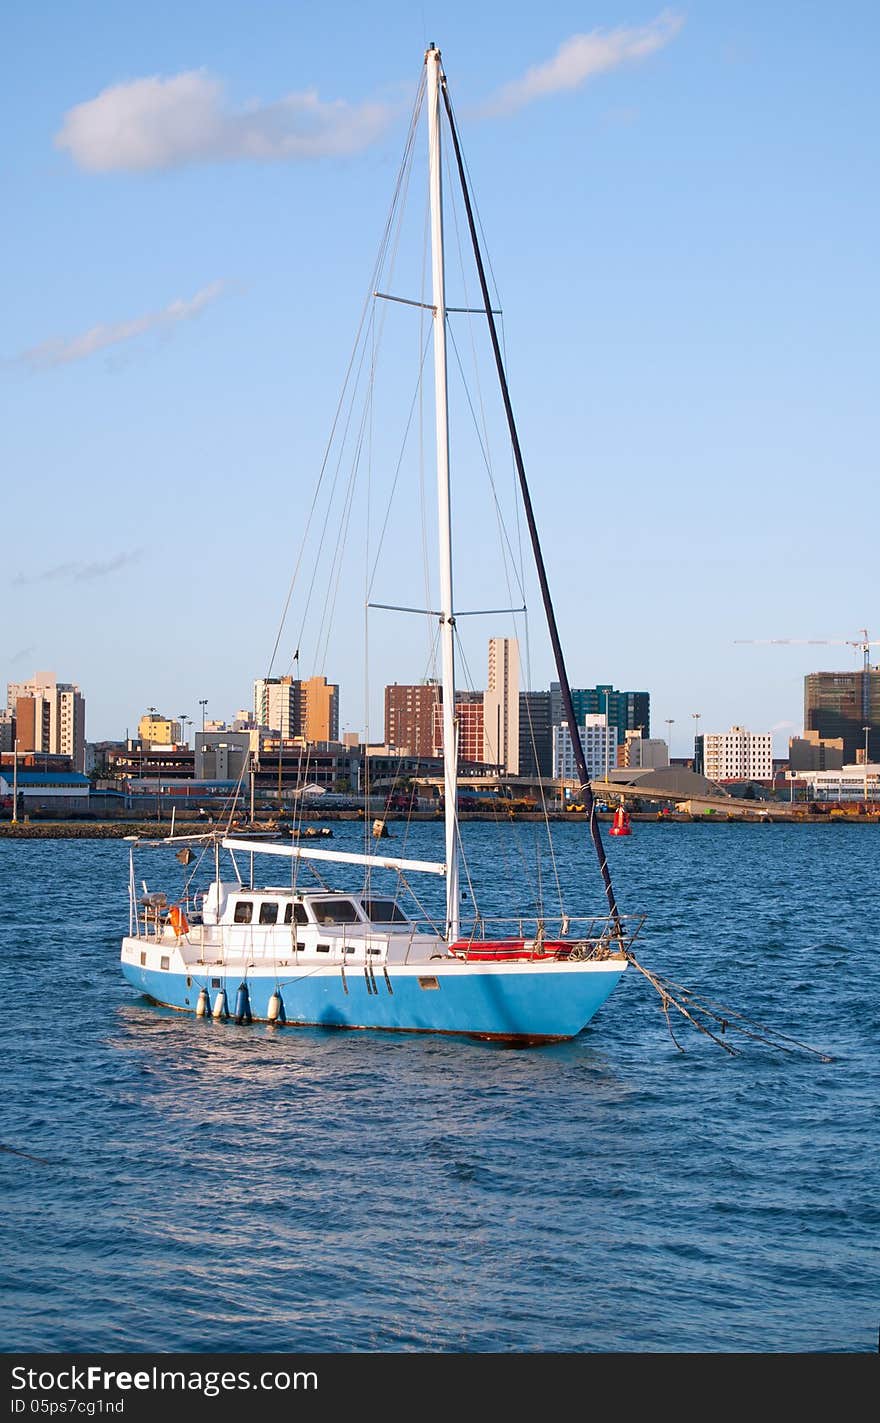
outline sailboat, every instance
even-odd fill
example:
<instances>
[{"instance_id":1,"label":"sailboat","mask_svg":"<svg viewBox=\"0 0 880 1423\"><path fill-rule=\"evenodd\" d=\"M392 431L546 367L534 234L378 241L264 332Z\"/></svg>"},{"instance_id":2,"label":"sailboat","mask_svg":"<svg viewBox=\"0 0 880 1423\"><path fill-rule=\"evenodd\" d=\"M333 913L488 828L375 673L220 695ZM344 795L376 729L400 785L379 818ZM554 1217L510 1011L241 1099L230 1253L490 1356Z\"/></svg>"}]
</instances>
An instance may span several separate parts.
<instances>
[{"instance_id":1,"label":"sailboat","mask_svg":"<svg viewBox=\"0 0 880 1423\"><path fill-rule=\"evenodd\" d=\"M439 50L431 44L425 55L431 257L440 607L437 611L442 671L444 857L434 861L386 854L380 844L359 853L219 834L214 841L213 879L204 891L172 903L166 892L138 891L132 844L129 874L129 933L122 939L121 964L125 979L150 1001L203 1018L294 1025L449 1034L522 1045L568 1040L582 1031L607 1000L629 965L631 945L644 916L622 916L617 907L576 718L510 399L460 143ZM591 918L560 915L558 922L514 911L500 928L473 910L468 924L462 919L454 635L457 611L453 590L448 412L441 120L445 114L461 190L490 341L565 714L607 909ZM445 918L434 923L409 911L400 892L409 875L440 876L445 883ZM327 873L339 864L364 868L361 891L302 887L297 872L303 862ZM280 859L289 869L286 884L254 878L254 861L277 866ZM384 874L392 887L383 893L375 888Z\"/></svg>"}]
</instances>

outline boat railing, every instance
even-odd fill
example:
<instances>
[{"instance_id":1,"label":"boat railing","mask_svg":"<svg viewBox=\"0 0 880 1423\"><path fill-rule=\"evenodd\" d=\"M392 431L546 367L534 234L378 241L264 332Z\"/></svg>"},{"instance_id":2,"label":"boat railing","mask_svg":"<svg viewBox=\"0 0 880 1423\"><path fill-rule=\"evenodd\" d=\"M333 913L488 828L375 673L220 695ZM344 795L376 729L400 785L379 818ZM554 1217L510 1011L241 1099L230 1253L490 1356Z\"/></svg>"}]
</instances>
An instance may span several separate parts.
<instances>
[{"instance_id":1,"label":"boat railing","mask_svg":"<svg viewBox=\"0 0 880 1423\"><path fill-rule=\"evenodd\" d=\"M478 913L467 930L462 925L461 939L479 940L516 938L530 941L543 939L620 938L618 924L626 936L639 928L644 921L644 915L618 916L617 920L606 914L582 916L484 916Z\"/></svg>"},{"instance_id":2,"label":"boat railing","mask_svg":"<svg viewBox=\"0 0 880 1423\"><path fill-rule=\"evenodd\" d=\"M629 947L644 923L645 915L613 916L612 915L486 917L478 914L467 929L464 925L454 948L458 955L467 959L470 953L484 955L488 946L495 946L501 953L506 949L514 956L518 948L531 956L579 959L602 957L623 952Z\"/></svg>"}]
</instances>

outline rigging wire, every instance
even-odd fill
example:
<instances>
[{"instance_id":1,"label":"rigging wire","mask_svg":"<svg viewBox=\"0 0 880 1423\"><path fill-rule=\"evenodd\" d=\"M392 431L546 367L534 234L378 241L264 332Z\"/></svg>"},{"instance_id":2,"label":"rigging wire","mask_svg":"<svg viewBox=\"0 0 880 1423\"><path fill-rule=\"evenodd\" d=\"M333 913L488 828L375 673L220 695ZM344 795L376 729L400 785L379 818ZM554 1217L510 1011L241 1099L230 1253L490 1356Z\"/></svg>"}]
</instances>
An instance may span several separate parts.
<instances>
[{"instance_id":1,"label":"rigging wire","mask_svg":"<svg viewBox=\"0 0 880 1423\"><path fill-rule=\"evenodd\" d=\"M514 603L514 592L511 583L511 569L524 609L527 602L523 569L523 556L519 504L518 497L513 500L516 522L518 553L514 553L506 523L493 468L486 410L475 340L475 319L477 312L472 309L467 268L464 258L457 204L451 204L459 271L464 294L464 308L468 314L467 327L470 338L471 361L480 412L478 418L453 325L447 321L447 328L482 460L487 476L499 537L499 544L509 603ZM549 851L556 888L562 913L562 893L556 853L551 834L546 799L542 785L541 802L545 841ZM535 835L533 842L535 853L535 872L538 887L541 881L539 840ZM450 159L447 151L445 155L450 190L454 190ZM522 615L526 644L528 648L528 611ZM513 615L513 630L518 642L520 632L518 616ZM542 893L539 886L536 891L537 903L542 906ZM521 848L524 867L528 875L524 852ZM536 763L533 732L531 742ZM496 747L496 759L500 758L500 750ZM496 822L499 818L497 805L495 811Z\"/></svg>"},{"instance_id":2,"label":"rigging wire","mask_svg":"<svg viewBox=\"0 0 880 1423\"><path fill-rule=\"evenodd\" d=\"M360 320L346 371L308 515L303 530L299 550L282 612L278 630L268 666L267 678L271 673L277 654L291 601L308 541L312 522L326 473L337 430L351 380L366 321L372 305L372 297L388 248L395 215L411 168L411 162L426 83L424 69L421 75L393 197L378 251L369 288L363 304Z\"/></svg>"}]
</instances>

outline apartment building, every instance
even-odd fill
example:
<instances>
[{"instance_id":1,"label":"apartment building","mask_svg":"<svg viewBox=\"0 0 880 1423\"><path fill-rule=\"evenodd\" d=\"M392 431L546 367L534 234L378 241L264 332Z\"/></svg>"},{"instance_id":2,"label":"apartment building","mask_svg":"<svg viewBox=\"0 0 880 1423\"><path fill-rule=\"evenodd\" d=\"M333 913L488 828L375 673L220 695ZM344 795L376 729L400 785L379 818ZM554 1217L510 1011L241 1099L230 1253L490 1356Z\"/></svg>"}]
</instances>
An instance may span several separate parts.
<instances>
[{"instance_id":1,"label":"apartment building","mask_svg":"<svg viewBox=\"0 0 880 1423\"><path fill-rule=\"evenodd\" d=\"M490 638L488 654L488 684L483 699L484 736L483 759L487 764L497 766L506 774L519 775L520 748L519 648L517 640L510 638Z\"/></svg>"},{"instance_id":2,"label":"apartment building","mask_svg":"<svg viewBox=\"0 0 880 1423\"><path fill-rule=\"evenodd\" d=\"M15 718L14 738L20 752L41 752L69 757L75 771L83 772L85 757L85 702L77 685L57 682L55 675L49 672L37 672L31 681L7 684L7 709Z\"/></svg>"}]
</instances>

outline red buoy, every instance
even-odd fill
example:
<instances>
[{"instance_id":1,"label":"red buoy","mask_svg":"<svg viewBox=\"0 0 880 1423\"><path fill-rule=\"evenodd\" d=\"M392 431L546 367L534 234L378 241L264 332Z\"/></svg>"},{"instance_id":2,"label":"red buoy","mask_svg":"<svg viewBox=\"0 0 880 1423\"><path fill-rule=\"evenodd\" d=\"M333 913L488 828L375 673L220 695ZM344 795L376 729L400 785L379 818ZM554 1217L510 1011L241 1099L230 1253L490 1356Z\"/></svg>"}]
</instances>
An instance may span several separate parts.
<instances>
[{"instance_id":1,"label":"red buoy","mask_svg":"<svg viewBox=\"0 0 880 1423\"><path fill-rule=\"evenodd\" d=\"M632 833L631 829L629 813L620 805L615 813L612 825L609 832L612 836L627 836Z\"/></svg>"}]
</instances>

